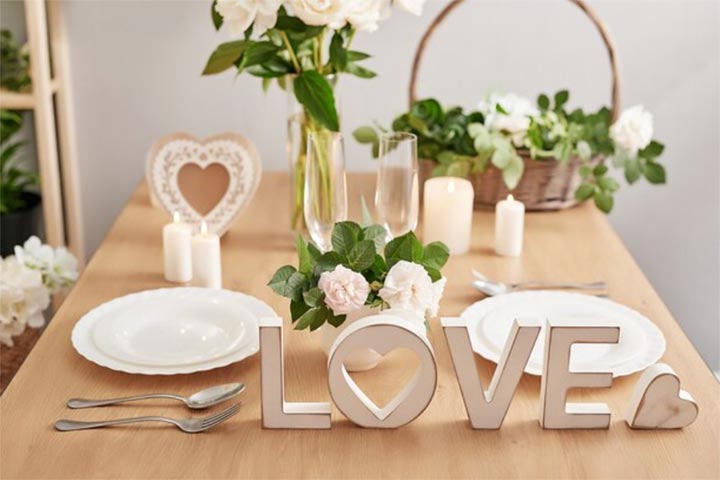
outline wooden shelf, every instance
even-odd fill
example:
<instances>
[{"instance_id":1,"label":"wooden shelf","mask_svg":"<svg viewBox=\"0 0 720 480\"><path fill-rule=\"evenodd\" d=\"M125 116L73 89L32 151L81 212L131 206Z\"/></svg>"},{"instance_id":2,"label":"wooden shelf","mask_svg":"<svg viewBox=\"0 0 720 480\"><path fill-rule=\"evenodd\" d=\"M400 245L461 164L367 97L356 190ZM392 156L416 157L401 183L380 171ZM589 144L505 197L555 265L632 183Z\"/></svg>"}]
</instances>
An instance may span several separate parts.
<instances>
[{"instance_id":1,"label":"wooden shelf","mask_svg":"<svg viewBox=\"0 0 720 480\"><path fill-rule=\"evenodd\" d=\"M26 90L19 92L15 92L0 88L0 108L4 109L19 110L31 110L35 108L36 104L35 94L30 90ZM58 88L58 82L55 80L51 80L51 93L55 93Z\"/></svg>"}]
</instances>

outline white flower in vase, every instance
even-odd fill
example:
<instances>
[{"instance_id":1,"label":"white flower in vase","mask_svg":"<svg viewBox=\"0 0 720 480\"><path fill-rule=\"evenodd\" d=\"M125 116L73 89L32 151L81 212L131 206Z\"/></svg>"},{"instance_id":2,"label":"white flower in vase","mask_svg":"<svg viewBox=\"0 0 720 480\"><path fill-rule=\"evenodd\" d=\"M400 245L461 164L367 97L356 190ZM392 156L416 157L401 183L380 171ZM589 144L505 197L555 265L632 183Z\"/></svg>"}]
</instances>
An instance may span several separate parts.
<instances>
[{"instance_id":1,"label":"white flower in vase","mask_svg":"<svg viewBox=\"0 0 720 480\"><path fill-rule=\"evenodd\" d=\"M404 10L415 15L420 16L425 2L425 0L394 0L393 4L398 6Z\"/></svg>"},{"instance_id":2,"label":"white flower in vase","mask_svg":"<svg viewBox=\"0 0 720 480\"><path fill-rule=\"evenodd\" d=\"M381 20L384 5L382 0L357 0L349 1L345 0L343 7L343 16L347 22L351 24L357 31L364 31L371 32L378 29L378 21Z\"/></svg>"},{"instance_id":3,"label":"white flower in vase","mask_svg":"<svg viewBox=\"0 0 720 480\"><path fill-rule=\"evenodd\" d=\"M539 115L537 108L526 98L513 93L503 95L496 93L490 93L487 98L479 103L478 109L485 117L485 125L488 129L505 132L510 134L514 145L518 147L523 145L526 132L530 125L530 119Z\"/></svg>"},{"instance_id":4,"label":"white flower in vase","mask_svg":"<svg viewBox=\"0 0 720 480\"><path fill-rule=\"evenodd\" d=\"M15 256L20 264L31 270L37 270L42 276L42 282L49 290L50 294L59 293L74 283L78 276L76 258L63 247L55 249L47 245L42 244L38 237L32 236L21 246L15 246Z\"/></svg>"},{"instance_id":5,"label":"white flower in vase","mask_svg":"<svg viewBox=\"0 0 720 480\"><path fill-rule=\"evenodd\" d=\"M287 0L286 5L289 13L297 17L307 25L320 26L328 26L331 28L341 28L345 23L344 11L345 3L341 0Z\"/></svg>"},{"instance_id":6,"label":"white flower in vase","mask_svg":"<svg viewBox=\"0 0 720 480\"><path fill-rule=\"evenodd\" d=\"M325 304L332 310L335 315L342 315L350 313L363 307L370 292L370 286L364 277L359 273L353 271L341 265L337 265L333 271L322 273L317 286L325 293Z\"/></svg>"},{"instance_id":7,"label":"white flower in vase","mask_svg":"<svg viewBox=\"0 0 720 480\"><path fill-rule=\"evenodd\" d=\"M623 111L618 119L610 128L610 136L617 147L631 157L635 157L638 151L644 148L651 142L653 134L653 116L640 105L636 105Z\"/></svg>"},{"instance_id":8,"label":"white flower in vase","mask_svg":"<svg viewBox=\"0 0 720 480\"><path fill-rule=\"evenodd\" d=\"M411 311L416 314L419 318L423 319L427 316L436 316L439 308L439 302L443 292L446 280L445 278L433 283L426 270L421 265L406 261L399 261L390 269L378 294L391 308Z\"/></svg>"},{"instance_id":9,"label":"white flower in vase","mask_svg":"<svg viewBox=\"0 0 720 480\"><path fill-rule=\"evenodd\" d=\"M10 256L0 261L0 342L8 346L13 346L12 336L21 334L27 326L38 328L44 325L45 321L43 311L49 306L50 300L49 292L43 284L42 275L40 271L27 268L14 256Z\"/></svg>"},{"instance_id":10,"label":"white flower in vase","mask_svg":"<svg viewBox=\"0 0 720 480\"><path fill-rule=\"evenodd\" d=\"M274 26L277 20L277 12L282 4L282 0L217 0L215 7L216 12L223 17L223 21L228 24L232 36L240 36L252 25L254 25L254 33L261 34Z\"/></svg>"}]
</instances>

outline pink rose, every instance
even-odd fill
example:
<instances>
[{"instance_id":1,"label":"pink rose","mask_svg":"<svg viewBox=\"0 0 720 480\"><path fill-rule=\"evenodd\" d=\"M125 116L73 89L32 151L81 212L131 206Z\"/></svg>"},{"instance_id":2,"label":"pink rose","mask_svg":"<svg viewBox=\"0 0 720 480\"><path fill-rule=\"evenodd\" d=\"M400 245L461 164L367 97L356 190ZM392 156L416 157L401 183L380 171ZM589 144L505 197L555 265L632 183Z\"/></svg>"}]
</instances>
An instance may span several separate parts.
<instances>
[{"instance_id":1,"label":"pink rose","mask_svg":"<svg viewBox=\"0 0 720 480\"><path fill-rule=\"evenodd\" d=\"M370 292L370 286L363 276L359 273L353 271L339 264L332 272L323 272L319 281L318 286L325 294L325 304L332 310L335 315L347 314L362 307L365 303Z\"/></svg>"}]
</instances>

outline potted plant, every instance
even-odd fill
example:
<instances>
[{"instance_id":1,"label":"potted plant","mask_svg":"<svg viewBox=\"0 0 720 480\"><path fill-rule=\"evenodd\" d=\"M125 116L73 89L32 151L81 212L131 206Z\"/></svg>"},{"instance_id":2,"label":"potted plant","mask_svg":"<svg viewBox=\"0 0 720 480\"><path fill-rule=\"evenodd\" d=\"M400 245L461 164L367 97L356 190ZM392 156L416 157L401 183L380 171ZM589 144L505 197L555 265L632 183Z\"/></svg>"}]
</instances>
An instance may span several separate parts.
<instances>
[{"instance_id":1,"label":"potted plant","mask_svg":"<svg viewBox=\"0 0 720 480\"><path fill-rule=\"evenodd\" d=\"M579 108L568 110L569 91L563 89L551 98L542 93L534 106L529 100L514 94L490 94L479 105L477 110L467 113L460 107L444 109L436 99L427 99L415 102L409 111L398 116L392 123L391 130L413 132L418 138L418 155L423 159L424 177L449 175L474 179L477 205L491 206L511 192L530 209L549 209L569 206L592 198L600 211L610 212L614 204L613 195L620 185L609 173L610 166L622 170L628 183L632 184L642 177L654 184L665 183L665 169L657 160L665 147L653 138L653 117L640 105L623 110L613 124L610 110L604 107L594 112L586 112ZM373 155L377 157L378 127L365 126L354 130L355 140L372 146ZM566 200L550 193L551 188L568 192L570 198ZM537 186L539 181L546 190Z\"/></svg>"},{"instance_id":2,"label":"potted plant","mask_svg":"<svg viewBox=\"0 0 720 480\"><path fill-rule=\"evenodd\" d=\"M277 270L268 284L276 293L290 299L290 314L296 329L323 330L323 346L326 353L342 328L359 319L386 310L410 321L423 322L427 318L436 316L446 281L440 272L450 256L447 246L439 241L423 246L412 231L396 238L385 245L386 230L378 225L362 226L350 221L336 223L332 232L332 250L323 253L312 243L307 243L301 236L297 237L298 266L286 265ZM375 366L381 357L371 350L365 350L348 357L345 367L352 371L366 370Z\"/></svg>"},{"instance_id":3,"label":"potted plant","mask_svg":"<svg viewBox=\"0 0 720 480\"><path fill-rule=\"evenodd\" d=\"M306 141L308 132L322 129L340 131L340 120L334 91L339 75L347 73L362 78L372 78L377 75L362 64L370 55L351 48L356 31L376 31L380 20L387 17L389 10L384 0L351 1L339 0L318 1L314 0L214 0L211 9L214 26L219 30L224 23L237 39L220 45L211 53L202 75L216 74L232 68L238 74L245 73L262 79L263 89L267 89L274 80L289 94L289 109L287 121L288 141L288 152L291 169L292 210L291 227L300 230L304 224L303 212ZM420 14L424 0L396 0L396 4L413 13ZM328 178L322 178L324 184L332 181Z\"/></svg>"}]
</instances>

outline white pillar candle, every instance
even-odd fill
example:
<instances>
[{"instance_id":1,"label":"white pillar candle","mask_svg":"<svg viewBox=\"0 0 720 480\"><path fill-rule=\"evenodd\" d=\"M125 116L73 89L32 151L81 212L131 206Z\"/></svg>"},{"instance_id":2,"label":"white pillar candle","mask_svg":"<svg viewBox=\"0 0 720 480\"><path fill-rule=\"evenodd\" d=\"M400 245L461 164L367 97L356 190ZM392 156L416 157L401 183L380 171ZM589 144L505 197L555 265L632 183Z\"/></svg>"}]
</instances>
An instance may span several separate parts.
<instances>
[{"instance_id":1,"label":"white pillar candle","mask_svg":"<svg viewBox=\"0 0 720 480\"><path fill-rule=\"evenodd\" d=\"M174 282L189 282L192 277L191 243L192 231L192 226L182 222L178 212L174 212L172 222L164 226L163 231L164 276L167 281Z\"/></svg>"},{"instance_id":2,"label":"white pillar candle","mask_svg":"<svg viewBox=\"0 0 720 480\"><path fill-rule=\"evenodd\" d=\"M499 201L496 206L495 231L495 252L499 255L516 257L521 255L523 243L524 219L525 207L523 203L514 199L512 195L508 195L507 199Z\"/></svg>"},{"instance_id":3,"label":"white pillar candle","mask_svg":"<svg viewBox=\"0 0 720 480\"><path fill-rule=\"evenodd\" d=\"M471 183L465 179L453 177L435 177L427 180L424 185L423 225L424 229L423 239L426 243L441 241L447 245L451 254L462 254L469 251L472 229L474 190Z\"/></svg>"},{"instance_id":4,"label":"white pillar candle","mask_svg":"<svg viewBox=\"0 0 720 480\"><path fill-rule=\"evenodd\" d=\"M195 235L192 239L192 266L193 272L192 285L197 286L213 288L222 288L220 241L218 235L208 232L206 222L202 221L199 234Z\"/></svg>"}]
</instances>

